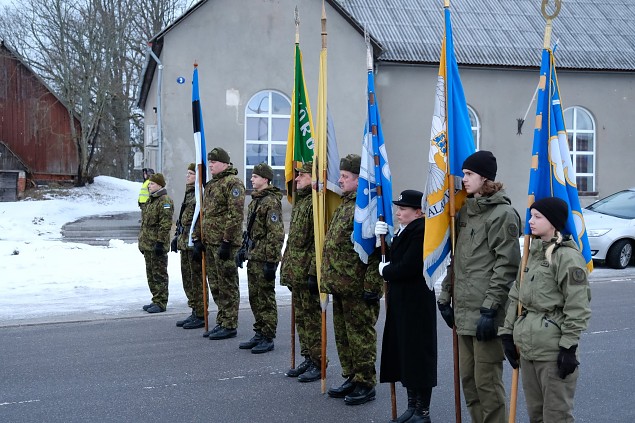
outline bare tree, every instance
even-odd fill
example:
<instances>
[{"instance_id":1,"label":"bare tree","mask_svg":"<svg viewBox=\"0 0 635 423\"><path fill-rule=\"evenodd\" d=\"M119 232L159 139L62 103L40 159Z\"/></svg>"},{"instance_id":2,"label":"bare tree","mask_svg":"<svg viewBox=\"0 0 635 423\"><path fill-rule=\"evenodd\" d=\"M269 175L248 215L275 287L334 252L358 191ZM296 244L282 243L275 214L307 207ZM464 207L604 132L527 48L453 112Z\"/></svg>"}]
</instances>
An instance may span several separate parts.
<instances>
[{"instance_id":1,"label":"bare tree","mask_svg":"<svg viewBox=\"0 0 635 423\"><path fill-rule=\"evenodd\" d=\"M65 103L72 122L76 116L81 124L79 129L72 123L70 129L78 148L79 162L77 184L82 185L95 174L106 174L119 177L129 177L132 146L143 146L142 115L135 107L141 73L146 53L142 45L179 15L185 8L186 0L22 0L19 7L5 8L0 14L0 36L9 42L27 61L32 68L56 90Z\"/></svg>"}]
</instances>

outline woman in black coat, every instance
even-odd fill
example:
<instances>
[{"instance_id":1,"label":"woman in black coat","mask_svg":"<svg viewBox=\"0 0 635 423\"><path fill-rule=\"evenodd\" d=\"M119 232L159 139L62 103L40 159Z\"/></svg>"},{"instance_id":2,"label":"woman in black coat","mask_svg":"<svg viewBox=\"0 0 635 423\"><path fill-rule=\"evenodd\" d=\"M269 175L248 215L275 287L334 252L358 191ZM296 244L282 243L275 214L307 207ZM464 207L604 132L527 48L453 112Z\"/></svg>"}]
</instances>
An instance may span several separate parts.
<instances>
[{"instance_id":1,"label":"woman in black coat","mask_svg":"<svg viewBox=\"0 0 635 423\"><path fill-rule=\"evenodd\" d=\"M400 382L407 389L408 399L408 408L396 421L401 423L430 422L429 411L432 389L437 383L437 358L436 303L434 288L428 286L423 275L423 256L424 222L421 207L422 193L414 190L407 190L402 192L398 200L393 202L397 207L396 215L400 228L393 238L390 250L390 261L379 265L379 272L388 283L387 300L387 311L383 336L380 372L380 382ZM387 227L384 222L378 222L375 232L377 236L387 232Z\"/></svg>"}]
</instances>

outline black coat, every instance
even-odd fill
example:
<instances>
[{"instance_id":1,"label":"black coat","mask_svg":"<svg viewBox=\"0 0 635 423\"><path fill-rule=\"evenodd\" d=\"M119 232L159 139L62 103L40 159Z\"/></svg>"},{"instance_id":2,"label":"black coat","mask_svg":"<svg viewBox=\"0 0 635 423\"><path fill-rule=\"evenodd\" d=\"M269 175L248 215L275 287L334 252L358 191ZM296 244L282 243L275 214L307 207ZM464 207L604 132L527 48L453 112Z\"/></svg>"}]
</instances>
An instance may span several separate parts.
<instances>
[{"instance_id":1,"label":"black coat","mask_svg":"<svg viewBox=\"0 0 635 423\"><path fill-rule=\"evenodd\" d=\"M390 251L390 264L383 268L383 277L388 282L387 311L383 337L380 372L380 382L401 382L404 386L412 389L434 387L437 383L437 345L436 322L436 300L434 290L429 290L423 275L423 255L424 221L422 217L411 222L398 236L394 237Z\"/></svg>"}]
</instances>

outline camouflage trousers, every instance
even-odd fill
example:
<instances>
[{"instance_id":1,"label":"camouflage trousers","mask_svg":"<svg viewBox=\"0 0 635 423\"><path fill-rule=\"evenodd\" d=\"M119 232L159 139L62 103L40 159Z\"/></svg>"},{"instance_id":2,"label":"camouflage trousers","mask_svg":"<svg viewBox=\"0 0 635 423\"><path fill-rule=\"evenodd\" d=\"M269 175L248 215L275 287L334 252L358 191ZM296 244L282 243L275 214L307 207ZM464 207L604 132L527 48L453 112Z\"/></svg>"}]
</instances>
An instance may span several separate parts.
<instances>
[{"instance_id":1,"label":"camouflage trousers","mask_svg":"<svg viewBox=\"0 0 635 423\"><path fill-rule=\"evenodd\" d=\"M294 286L292 293L292 300L295 312L295 321L299 338L301 355L305 357L309 357L316 363L321 363L321 315L320 298L318 294L311 294L306 283L303 284L299 283Z\"/></svg>"},{"instance_id":2,"label":"camouflage trousers","mask_svg":"<svg viewBox=\"0 0 635 423\"><path fill-rule=\"evenodd\" d=\"M333 322L337 349L343 377L347 378L354 375L353 382L372 386L376 386L376 370L375 366L377 350L377 336L375 327L379 314L380 307L379 302L369 305L363 300L360 293L359 297L333 295Z\"/></svg>"},{"instance_id":3,"label":"camouflage trousers","mask_svg":"<svg viewBox=\"0 0 635 423\"><path fill-rule=\"evenodd\" d=\"M164 254L158 257L153 251L146 251L143 253L145 261L147 281L152 297L151 302L160 306L164 309L167 309L168 297L168 275L167 271L168 259L168 255Z\"/></svg>"},{"instance_id":4,"label":"camouflage trousers","mask_svg":"<svg viewBox=\"0 0 635 423\"><path fill-rule=\"evenodd\" d=\"M218 309L216 320L217 324L229 329L236 329L238 326L238 314L240 298L239 283L238 273L234 258L239 248L232 246L230 250L230 258L227 260L221 260L218 256L218 250L220 245L213 245L205 244L206 250L205 254L207 278L213 299Z\"/></svg>"},{"instance_id":5,"label":"camouflage trousers","mask_svg":"<svg viewBox=\"0 0 635 423\"><path fill-rule=\"evenodd\" d=\"M261 333L264 337L275 338L278 318L277 313L277 305L275 295L275 280L271 281L267 281L264 276L264 262L260 261L249 260L247 266L249 301L255 321L253 327L255 332Z\"/></svg>"},{"instance_id":6,"label":"camouflage trousers","mask_svg":"<svg viewBox=\"0 0 635 423\"><path fill-rule=\"evenodd\" d=\"M202 265L201 261L193 260L193 250L181 250L180 253L182 282L184 291L188 300L188 305L195 313L199 317L204 317L205 310L204 301L202 271Z\"/></svg>"}]
</instances>

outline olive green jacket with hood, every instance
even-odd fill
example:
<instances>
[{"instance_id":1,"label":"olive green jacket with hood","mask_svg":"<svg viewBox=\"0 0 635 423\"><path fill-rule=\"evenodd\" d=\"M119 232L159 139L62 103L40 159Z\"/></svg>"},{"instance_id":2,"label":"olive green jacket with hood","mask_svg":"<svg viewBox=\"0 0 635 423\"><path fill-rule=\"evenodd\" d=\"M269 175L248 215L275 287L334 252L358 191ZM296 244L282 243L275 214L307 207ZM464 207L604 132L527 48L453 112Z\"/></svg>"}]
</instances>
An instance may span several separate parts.
<instances>
[{"instance_id":1,"label":"olive green jacket with hood","mask_svg":"<svg viewBox=\"0 0 635 423\"><path fill-rule=\"evenodd\" d=\"M454 271L454 308L455 324L459 335L475 336L477 323L480 317L480 307L498 310L497 317L498 326L502 325L504 318L509 289L516 277L520 260L519 236L520 218L503 191L498 191L490 196L468 197L459 212L456 224L457 233L456 248L452 266L442 284L442 291L438 299L439 303L449 303L452 293L450 274Z\"/></svg>"},{"instance_id":2,"label":"olive green jacket with hood","mask_svg":"<svg viewBox=\"0 0 635 423\"><path fill-rule=\"evenodd\" d=\"M568 348L579 343L581 333L587 328L591 313L589 304L591 296L587 275L586 264L575 243L570 239L566 239L553 251L550 264L545 255L547 248L555 242L555 238L548 242L537 239L533 239L527 266L523 271L522 284L519 276L511 289L504 327L499 328L499 335L512 334L522 357L527 360L538 361L553 361L557 359L560 347ZM522 314L518 316L518 300L522 305Z\"/></svg>"}]
</instances>

